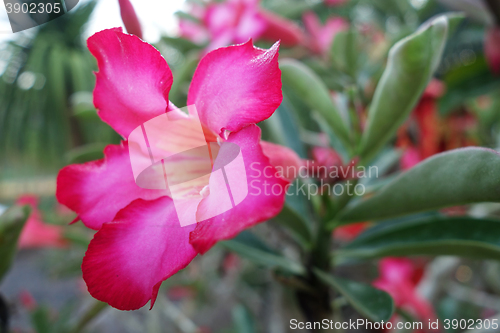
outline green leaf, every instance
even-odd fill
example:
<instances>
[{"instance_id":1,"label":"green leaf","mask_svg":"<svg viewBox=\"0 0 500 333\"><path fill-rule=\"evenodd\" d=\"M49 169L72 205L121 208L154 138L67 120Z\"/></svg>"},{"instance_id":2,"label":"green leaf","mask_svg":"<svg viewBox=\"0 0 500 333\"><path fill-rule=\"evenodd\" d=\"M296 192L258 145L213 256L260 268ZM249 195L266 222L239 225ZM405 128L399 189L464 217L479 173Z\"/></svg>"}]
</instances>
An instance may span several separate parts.
<instances>
[{"instance_id":1,"label":"green leaf","mask_svg":"<svg viewBox=\"0 0 500 333\"><path fill-rule=\"evenodd\" d=\"M313 269L314 273L319 279L339 292L360 314L373 321L377 322L386 321L390 319L394 311L394 303L390 295L383 291L362 283L340 278L326 273L317 269Z\"/></svg>"},{"instance_id":2,"label":"green leaf","mask_svg":"<svg viewBox=\"0 0 500 333\"><path fill-rule=\"evenodd\" d=\"M41 306L35 309L31 314L31 322L36 332L37 333L51 333L52 331L52 325L50 317L51 313L50 314L50 309L45 306Z\"/></svg>"},{"instance_id":3,"label":"green leaf","mask_svg":"<svg viewBox=\"0 0 500 333\"><path fill-rule=\"evenodd\" d=\"M255 321L251 314L245 306L238 304L233 308L232 313L233 321L236 328L236 332L241 333L256 333L255 325Z\"/></svg>"},{"instance_id":4,"label":"green leaf","mask_svg":"<svg viewBox=\"0 0 500 333\"><path fill-rule=\"evenodd\" d=\"M331 49L330 56L334 66L340 70L349 74L353 78L355 78L357 73L359 61L359 57L361 53L360 41L359 36L356 30L351 28L347 31L343 31L336 34Z\"/></svg>"},{"instance_id":5,"label":"green leaf","mask_svg":"<svg viewBox=\"0 0 500 333\"><path fill-rule=\"evenodd\" d=\"M291 59L285 59L280 61L280 67L282 74L283 83L293 90L310 108L319 112L338 137L346 147L350 147L350 140L349 131L345 121L342 118L340 112L334 104L327 88L318 76L309 68L297 60Z\"/></svg>"},{"instance_id":6,"label":"green leaf","mask_svg":"<svg viewBox=\"0 0 500 333\"><path fill-rule=\"evenodd\" d=\"M79 163L83 163L95 160L102 159L104 155L103 151L107 144L101 143L93 143L89 144L70 150L66 155L66 161L70 164Z\"/></svg>"},{"instance_id":7,"label":"green leaf","mask_svg":"<svg viewBox=\"0 0 500 333\"><path fill-rule=\"evenodd\" d=\"M223 246L239 255L252 261L257 264L275 269L280 269L288 272L292 274L301 275L305 274L305 269L302 265L287 258L275 251L271 249L251 232L247 232L243 231L238 236L231 240L220 242Z\"/></svg>"},{"instance_id":8,"label":"green leaf","mask_svg":"<svg viewBox=\"0 0 500 333\"><path fill-rule=\"evenodd\" d=\"M17 249L17 242L26 221L30 213L30 209L27 205L23 207L19 206L14 206L1 215L0 216L0 281L8 271L11 265Z\"/></svg>"},{"instance_id":9,"label":"green leaf","mask_svg":"<svg viewBox=\"0 0 500 333\"><path fill-rule=\"evenodd\" d=\"M493 150L484 148L463 148L435 155L406 172L401 174L372 197L349 206L338 217L342 223L360 221L384 219L451 206L482 202L500 202L500 154Z\"/></svg>"},{"instance_id":10,"label":"green leaf","mask_svg":"<svg viewBox=\"0 0 500 333\"><path fill-rule=\"evenodd\" d=\"M449 255L469 257L483 259L500 259L500 220L475 219L468 217L447 218L443 217L429 217L395 224L390 223L386 226L379 224L377 230L368 230L366 234L361 235L351 243L336 252L339 257L370 258L389 256L430 255Z\"/></svg>"},{"instance_id":11,"label":"green leaf","mask_svg":"<svg viewBox=\"0 0 500 333\"><path fill-rule=\"evenodd\" d=\"M312 232L309 224L304 220L300 214L287 204L285 204L281 212L274 218L272 220L285 227L290 230L295 239L296 239L306 248L310 248L312 240Z\"/></svg>"},{"instance_id":12,"label":"green leaf","mask_svg":"<svg viewBox=\"0 0 500 333\"><path fill-rule=\"evenodd\" d=\"M389 53L387 66L376 88L372 102L369 108L367 124L360 143L359 152L363 162L367 162L393 137L400 125L404 122L415 106L429 82L439 63L442 55L448 33L448 20L446 16L440 16L411 35L401 40L392 47Z\"/></svg>"}]
</instances>

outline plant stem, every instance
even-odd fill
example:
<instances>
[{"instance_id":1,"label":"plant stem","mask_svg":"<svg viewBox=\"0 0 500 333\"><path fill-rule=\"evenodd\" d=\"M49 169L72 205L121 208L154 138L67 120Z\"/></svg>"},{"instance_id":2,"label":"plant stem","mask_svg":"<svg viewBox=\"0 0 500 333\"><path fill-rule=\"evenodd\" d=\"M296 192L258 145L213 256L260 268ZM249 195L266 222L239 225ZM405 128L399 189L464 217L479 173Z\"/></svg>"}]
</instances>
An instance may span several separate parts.
<instances>
[{"instance_id":1,"label":"plant stem","mask_svg":"<svg viewBox=\"0 0 500 333\"><path fill-rule=\"evenodd\" d=\"M70 332L71 333L78 333L80 332L94 319L105 309L108 307L108 304L103 302L97 301L83 314L83 315L74 327Z\"/></svg>"}]
</instances>

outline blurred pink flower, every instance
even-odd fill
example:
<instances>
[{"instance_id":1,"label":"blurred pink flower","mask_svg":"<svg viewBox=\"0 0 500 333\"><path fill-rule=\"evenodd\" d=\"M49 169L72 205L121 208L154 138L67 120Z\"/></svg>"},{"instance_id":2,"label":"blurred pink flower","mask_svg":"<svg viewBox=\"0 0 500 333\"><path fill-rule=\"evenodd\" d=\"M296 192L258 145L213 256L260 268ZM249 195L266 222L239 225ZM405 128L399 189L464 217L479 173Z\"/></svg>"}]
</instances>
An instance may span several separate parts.
<instances>
[{"instance_id":1,"label":"blurred pink flower","mask_svg":"<svg viewBox=\"0 0 500 333\"><path fill-rule=\"evenodd\" d=\"M493 73L499 75L500 73L500 26L496 26L489 28L486 32L484 43L484 53L487 61Z\"/></svg>"},{"instance_id":2,"label":"blurred pink flower","mask_svg":"<svg viewBox=\"0 0 500 333\"><path fill-rule=\"evenodd\" d=\"M67 246L67 242L63 237L63 230L61 226L47 224L43 222L41 214L38 208L38 198L33 195L23 195L15 202L19 205L29 205L31 208L31 213L22 231L18 244L18 248L41 248L48 247L61 248Z\"/></svg>"},{"instance_id":3,"label":"blurred pink flower","mask_svg":"<svg viewBox=\"0 0 500 333\"><path fill-rule=\"evenodd\" d=\"M87 227L98 230L90 244L82 263L83 277L92 296L122 310L139 309L150 300L153 305L162 282L188 265L195 256L206 252L218 241L234 237L243 230L271 218L280 212L284 203L284 192L277 195L263 189L265 185L285 187L289 183L286 179L276 176L276 165L271 165L269 156L292 156L288 149L277 145L267 146L264 154L260 139L260 128L255 124L270 117L282 101L281 78L278 62L279 42L267 50L256 48L251 41L244 44L214 50L202 58L194 74L188 94L188 105L195 105L208 142L232 142L240 147L248 182L257 182L247 187L262 190L258 193L250 193L233 209L202 222L181 227L173 202L166 190L141 189L134 181L127 143L106 146L104 159L83 164L67 166L60 171L57 181L57 200L76 212ZM124 137L149 120L167 112L174 117L188 117L167 100L173 80L171 71L161 54L152 46L131 35L123 34L120 28L100 31L88 39L89 50L97 59L99 71L94 92L94 103L101 118ZM195 189L182 213L192 216L214 209L220 204L220 198L209 193L217 190L214 178L210 177L208 183ZM190 140L190 132L182 132L184 140Z\"/></svg>"},{"instance_id":4,"label":"blurred pink flower","mask_svg":"<svg viewBox=\"0 0 500 333\"><path fill-rule=\"evenodd\" d=\"M20 292L19 297L21 303L23 307L29 311L34 311L37 307L37 303L33 296L28 290L25 289Z\"/></svg>"},{"instance_id":5,"label":"blurred pink flower","mask_svg":"<svg viewBox=\"0 0 500 333\"><path fill-rule=\"evenodd\" d=\"M128 33L135 35L142 39L142 30L140 22L137 16L132 4L131 4L130 0L119 0L120 12L122 20Z\"/></svg>"},{"instance_id":6,"label":"blurred pink flower","mask_svg":"<svg viewBox=\"0 0 500 333\"><path fill-rule=\"evenodd\" d=\"M303 14L303 20L308 36L308 40L307 44L312 51L319 54L326 54L329 52L335 36L338 32L347 30L349 26L348 22L344 19L339 17L329 17L323 26L317 15L314 12L310 11Z\"/></svg>"},{"instance_id":7,"label":"blurred pink flower","mask_svg":"<svg viewBox=\"0 0 500 333\"><path fill-rule=\"evenodd\" d=\"M373 282L374 286L389 293L394 300L396 307L403 309L419 320L426 322L429 320L435 320L436 316L432 306L429 302L421 297L418 293L416 287L423 273L423 269L417 266L411 259L405 258L385 258L379 261L379 278Z\"/></svg>"},{"instance_id":8,"label":"blurred pink flower","mask_svg":"<svg viewBox=\"0 0 500 333\"><path fill-rule=\"evenodd\" d=\"M217 48L232 44L245 42L252 38L255 39L264 39L273 42L280 40L282 45L289 46L294 46L301 42L303 35L302 30L293 22L277 15L264 9L259 6L259 0L227 0L222 2L209 2L206 7L195 5L192 8L192 16L200 21L199 23L185 18L181 18L179 26L182 36L196 43L200 43L204 41L209 43L205 51L208 52Z\"/></svg>"}]
</instances>

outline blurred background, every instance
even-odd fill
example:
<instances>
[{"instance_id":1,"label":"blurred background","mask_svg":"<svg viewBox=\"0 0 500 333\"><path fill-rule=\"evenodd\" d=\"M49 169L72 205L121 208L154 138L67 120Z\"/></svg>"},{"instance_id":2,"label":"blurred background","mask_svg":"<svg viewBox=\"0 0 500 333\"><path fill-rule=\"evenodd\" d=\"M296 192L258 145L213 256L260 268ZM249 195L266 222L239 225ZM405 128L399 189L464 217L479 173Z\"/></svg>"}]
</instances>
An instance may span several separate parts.
<instances>
[{"instance_id":1,"label":"blurred background","mask_svg":"<svg viewBox=\"0 0 500 333\"><path fill-rule=\"evenodd\" d=\"M85 38L100 30L123 25L117 0L81 1L72 11L49 23L15 34L6 32L9 26L5 10L0 10L0 164L0 211L16 203L32 206L30 216L22 233L12 265L0 282L0 319L8 304L11 332L63 332L263 332L282 333L290 331L289 320L301 317L291 293L278 283L272 273L232 253L225 246L218 246L163 284L155 307L150 311L146 308L131 313L118 311L94 300L88 293L81 277L81 261L93 233L80 223L69 225L76 215L56 202L55 195L57 173L65 165L100 159L105 145L120 142L120 137L98 117L92 101L96 63L86 48ZM230 0L259 9L271 28L254 37L257 45L266 48L279 38L283 41L279 56L299 59L319 76L332 93L332 100L348 109L351 94L357 95L353 122L361 124L366 120L365 110L386 64L388 51L397 41L413 32L430 17L449 11L464 11L466 18L451 35L438 71L409 120L399 131L397 137L385 151L383 169L377 186L433 154L456 148L474 145L498 149L500 140L500 0L263 0L259 2ZM500 265L494 261L465 259L454 257L421 257L394 261L361 263L337 267L340 273L368 283L384 280L384 269L409 267L404 294L415 293L429 304L437 318L487 318L500 313ZM208 5L224 5L224 0L209 2L201 0L133 0L133 4L142 26L143 39L152 44L163 54L174 74L174 84L169 96L175 105L184 106L191 77L201 56L213 48L241 42L238 38L220 41L206 13ZM291 147L304 159L336 159L320 150L328 145L321 123L285 85L283 103L274 116L260 124L264 139ZM255 227L255 232L293 258L295 251L280 226L272 221ZM498 214L500 207L495 203L449 209L450 216L469 213L479 217ZM365 229L368 222L337 229L333 236L337 245L350 241ZM359 317L353 309L340 305L343 320ZM219 19L223 24L238 25L230 14ZM410 307L425 306L416 301L408 300ZM467 331L458 328L449 332Z\"/></svg>"}]
</instances>

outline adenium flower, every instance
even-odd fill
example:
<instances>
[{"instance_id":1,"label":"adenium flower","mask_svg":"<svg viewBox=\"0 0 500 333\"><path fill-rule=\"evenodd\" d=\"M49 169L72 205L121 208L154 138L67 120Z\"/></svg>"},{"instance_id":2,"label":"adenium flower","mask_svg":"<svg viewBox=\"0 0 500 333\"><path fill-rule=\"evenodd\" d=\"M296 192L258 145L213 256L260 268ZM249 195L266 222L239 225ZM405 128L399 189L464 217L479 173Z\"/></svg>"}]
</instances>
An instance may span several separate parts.
<instances>
[{"instance_id":1,"label":"adenium flower","mask_svg":"<svg viewBox=\"0 0 500 333\"><path fill-rule=\"evenodd\" d=\"M130 0L119 0L120 12L122 20L128 33L135 35L142 39L142 30L140 22L137 16L132 4L131 4Z\"/></svg>"},{"instance_id":2,"label":"adenium flower","mask_svg":"<svg viewBox=\"0 0 500 333\"><path fill-rule=\"evenodd\" d=\"M323 26L317 15L314 12L310 11L303 14L303 20L306 30L309 36L308 43L309 48L314 52L320 54L328 54L334 39L337 33L348 29L349 27L348 22L342 18L338 17L329 17Z\"/></svg>"},{"instance_id":3,"label":"adenium flower","mask_svg":"<svg viewBox=\"0 0 500 333\"><path fill-rule=\"evenodd\" d=\"M63 235L63 230L61 226L46 224L48 223L43 222L41 214L38 208L38 203L39 201L37 197L33 195L23 195L15 202L19 205L29 205L31 208L31 213L21 233L18 243L18 247L22 249L35 248L59 248L66 247L68 244Z\"/></svg>"},{"instance_id":4,"label":"adenium flower","mask_svg":"<svg viewBox=\"0 0 500 333\"><path fill-rule=\"evenodd\" d=\"M396 307L403 309L423 322L428 322L428 320L435 320L436 316L433 308L431 304L419 295L416 288L423 274L423 269L415 264L411 259L405 258L385 258L379 261L379 278L373 282L374 286L389 293L394 300Z\"/></svg>"},{"instance_id":5,"label":"adenium flower","mask_svg":"<svg viewBox=\"0 0 500 333\"><path fill-rule=\"evenodd\" d=\"M60 171L57 181L57 200L76 212L86 227L98 230L90 244L82 263L83 277L92 296L122 310L139 309L150 300L153 305L162 282L188 265L195 256L206 252L218 241L231 238L243 230L271 218L280 212L284 203L284 190L279 196L264 190L257 195L249 190L248 196L233 209L202 222L181 227L173 203L167 190L142 189L135 183L129 156L127 140L119 144L105 147L103 160L68 166ZM280 71L278 65L278 42L267 50L255 48L251 40L243 44L214 50L202 58L194 74L188 94L187 105L195 105L208 142L230 142L240 146L248 182L253 181L253 186L286 186L289 181L276 175L276 166L272 165L267 154L273 155L272 161L300 161L293 151L277 145L268 146L264 155L260 140L260 128L254 124L271 116L282 100ZM96 57L99 69L94 94L94 103L101 118L125 138L135 129L147 121L165 113L180 117L188 117L167 100L173 80L171 71L161 54L152 46L131 35L123 34L119 28L99 32L88 39L89 50ZM201 209L211 209L218 205L218 198L209 194L213 184L211 176L200 194L182 213L195 215ZM183 136L189 140L189 131Z\"/></svg>"},{"instance_id":6,"label":"adenium flower","mask_svg":"<svg viewBox=\"0 0 500 333\"><path fill-rule=\"evenodd\" d=\"M303 36L301 29L293 22L264 9L259 6L259 0L228 0L221 2L211 2L204 8L198 5L194 5L192 15L199 20L200 24L188 19L181 19L179 25L182 36L198 43L208 39L209 43L206 49L207 52L233 43L242 43L251 38L256 39L264 39L270 41L275 41L279 39L283 45L290 46L296 45L302 40Z\"/></svg>"},{"instance_id":7,"label":"adenium flower","mask_svg":"<svg viewBox=\"0 0 500 333\"><path fill-rule=\"evenodd\" d=\"M500 26L496 26L489 28L486 32L484 43L484 51L486 59L491 69L494 74L500 75Z\"/></svg>"}]
</instances>

